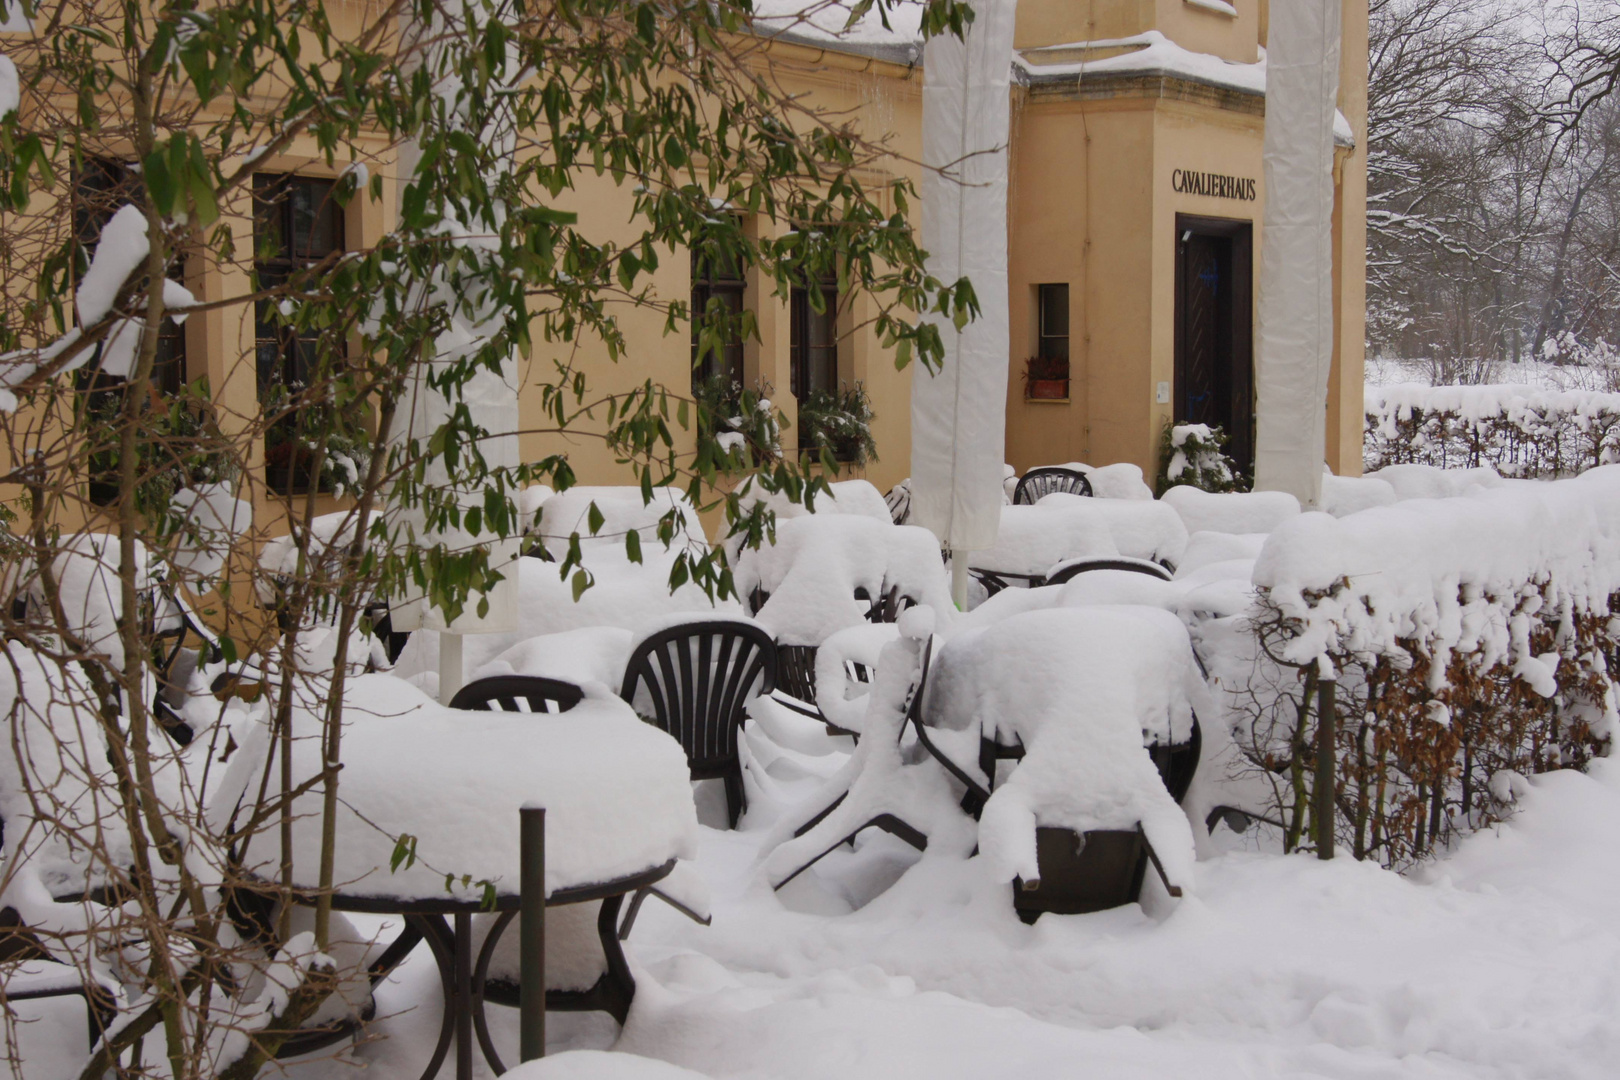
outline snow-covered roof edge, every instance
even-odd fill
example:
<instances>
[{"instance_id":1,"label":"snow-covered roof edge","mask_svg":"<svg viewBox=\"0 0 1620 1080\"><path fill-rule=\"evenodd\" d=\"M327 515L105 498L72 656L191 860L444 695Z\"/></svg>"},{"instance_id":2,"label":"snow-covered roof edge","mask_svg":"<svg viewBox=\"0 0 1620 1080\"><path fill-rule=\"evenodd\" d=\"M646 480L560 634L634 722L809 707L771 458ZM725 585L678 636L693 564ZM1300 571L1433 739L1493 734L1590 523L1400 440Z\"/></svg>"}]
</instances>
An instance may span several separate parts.
<instances>
[{"instance_id":1,"label":"snow-covered roof edge","mask_svg":"<svg viewBox=\"0 0 1620 1080\"><path fill-rule=\"evenodd\" d=\"M766 31L756 28L756 35L763 39L884 61L910 67L920 67L922 54L921 43L863 41L796 30Z\"/></svg>"},{"instance_id":2,"label":"snow-covered roof edge","mask_svg":"<svg viewBox=\"0 0 1620 1080\"><path fill-rule=\"evenodd\" d=\"M1266 60L1263 48L1256 63L1239 63L1184 48L1156 30L1124 38L1075 42L1020 50L1014 57L1015 76L1025 85L1058 83L1102 78L1154 76L1177 79L1231 92L1264 97L1266 86ZM1336 146L1354 147L1354 131L1342 112L1335 112L1334 135ZM1087 54L1117 50L1122 51L1095 59L1085 59ZM1054 57L1053 62L1041 63L1041 57ZM1075 59L1055 59L1072 53Z\"/></svg>"}]
</instances>

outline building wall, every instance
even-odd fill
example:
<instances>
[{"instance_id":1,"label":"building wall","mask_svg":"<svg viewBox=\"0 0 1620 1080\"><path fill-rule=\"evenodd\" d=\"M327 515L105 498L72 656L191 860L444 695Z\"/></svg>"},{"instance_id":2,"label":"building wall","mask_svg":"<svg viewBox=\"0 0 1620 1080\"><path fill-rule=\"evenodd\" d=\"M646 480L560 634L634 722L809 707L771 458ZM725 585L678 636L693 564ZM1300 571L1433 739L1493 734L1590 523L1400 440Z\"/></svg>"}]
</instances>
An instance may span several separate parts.
<instances>
[{"instance_id":1,"label":"building wall","mask_svg":"<svg viewBox=\"0 0 1620 1080\"><path fill-rule=\"evenodd\" d=\"M1336 339L1327 418L1327 462L1337 475L1361 475L1363 465L1366 262L1368 7L1366 0L1346 0L1343 9L1343 42L1340 73L1339 106L1354 132L1354 146L1339 153L1335 173L1337 184L1334 221Z\"/></svg>"},{"instance_id":2,"label":"building wall","mask_svg":"<svg viewBox=\"0 0 1620 1080\"><path fill-rule=\"evenodd\" d=\"M1262 0L1147 0L1019 0L1014 48L1023 49L1083 42L1111 41L1157 31L1186 48L1246 64L1256 60Z\"/></svg>"},{"instance_id":3,"label":"building wall","mask_svg":"<svg viewBox=\"0 0 1620 1080\"><path fill-rule=\"evenodd\" d=\"M1134 462L1151 474L1160 431L1172 406L1156 401L1155 387L1174 378L1176 213L1252 219L1258 276L1262 201L1244 202L1175 192L1174 170L1185 169L1251 178L1263 200L1261 97L1164 76L1015 86L1009 189L1010 370L1007 415L1007 460L1020 469L1062 461ZM523 458L566 451L582 483L628 482L630 476L583 418L573 435L551 431L541 404L542 384L557 382L559 367L586 372L593 396L624 392L650 379L680 393L689 385L689 339L683 329L667 333L662 312L623 307L624 356L612 362L603 343L588 337L566 345L538 339L522 364ZM1330 396L1326 458L1337 472L1360 471L1365 220L1366 0L1346 0L1340 102L1358 144L1338 156L1335 224L1337 344ZM921 70L904 64L778 41L765 48L776 80L877 138L887 138L894 154L860 179L874 189L900 175L917 181L921 151ZM1021 49L1122 38L1157 30L1186 48L1251 63L1264 36L1268 0L1233 0L1235 15L1187 0L1021 0L1016 39ZM877 309L871 298L858 298L841 314L840 379L864 384L873 399L878 458L864 474L883 490L909 474L911 370L897 370L869 324ZM189 378L208 375L226 429L245 427L257 411L251 308L199 312L187 324ZM1067 402L1030 402L1024 397L1024 363L1035 351L1035 285L1062 281L1070 286L1071 388ZM759 339L745 344L745 377L795 419L789 372L788 298L773 295L756 269L749 280L748 301L758 320ZM628 240L636 234L629 189L590 174L558 200L596 240ZM189 285L205 301L248 292L246 254L252 250L251 193L243 190L226 209L242 264L189 266ZM398 177L394 157L380 145L368 149L370 170L387 178L380 203L358 197L346 215L351 247L375 242L394 218ZM665 250L652 282L660 299L686 299L691 286L688 254ZM300 143L262 170L330 176L347 164L325 165L312 143ZM756 218L747 227L761 231L788 227ZM694 434L676 431L679 447L690 449ZM333 7L338 17L359 8L347 1ZM797 432L790 426L783 442L796 446Z\"/></svg>"},{"instance_id":4,"label":"building wall","mask_svg":"<svg viewBox=\"0 0 1620 1080\"><path fill-rule=\"evenodd\" d=\"M1010 348L1007 460L1019 469L1077 460L1098 465L1132 461L1150 475L1155 471L1159 435L1174 406L1157 400L1157 385L1170 382L1174 402L1176 223L1178 213L1252 222L1254 296L1257 301L1264 201L1264 96L1166 75L1042 78L1040 63L1102 58L1122 51L1111 44L1100 51L1077 48L1032 54L1032 84L1015 90L1009 198ZM1334 229L1336 329L1325 460L1340 474L1360 473L1363 364L1365 237L1366 2L1345 0L1340 105L1355 134L1356 146L1337 150ZM1157 28L1185 48L1252 63L1264 29L1265 0L1238 2L1235 17L1181 0L1081 4L1027 0L1019 6L1018 44L1025 49L1120 37ZM1024 394L1025 361L1035 353L1035 285L1046 281L1070 283L1071 387L1067 402L1029 401ZM1252 179L1254 200L1204 196L1175 190L1176 169Z\"/></svg>"},{"instance_id":5,"label":"building wall","mask_svg":"<svg viewBox=\"0 0 1620 1080\"><path fill-rule=\"evenodd\" d=\"M779 42L767 49L772 75L789 93L803 93L838 117L850 116L870 138L888 137L894 155L859 176L869 191L881 189L898 175L917 182L921 127L920 71L901 65ZM556 382L559 362L585 370L594 394L621 393L651 378L679 394L690 386L690 340L684 328L667 334L663 312L624 306L618 314L625 339L624 355L613 363L601 341L589 338L566 347L537 340L524 366L523 415L541 416L541 382ZM896 370L891 351L883 349L871 324L877 302L865 296L854 298L840 311L839 380L863 385L873 399L879 458L860 472L884 490L909 474L911 370ZM790 380L790 321L788 297L774 295L775 283L756 267L748 270L745 301L756 317L759 336L744 343L744 378L789 416L782 443L790 450L797 445L797 407ZM592 432L602 430L584 418L576 432L567 435L531 430L521 440L525 460L565 451L581 483L621 483L630 481L630 473ZM640 228L630 217L631 194L607 180L588 176L558 204L580 215L579 224L596 242L629 240ZM691 288L690 259L686 251L662 252L653 287L661 301L686 300ZM751 216L743 225L757 235L780 235L792 225ZM677 445L688 452L695 443L695 432L676 430Z\"/></svg>"}]
</instances>

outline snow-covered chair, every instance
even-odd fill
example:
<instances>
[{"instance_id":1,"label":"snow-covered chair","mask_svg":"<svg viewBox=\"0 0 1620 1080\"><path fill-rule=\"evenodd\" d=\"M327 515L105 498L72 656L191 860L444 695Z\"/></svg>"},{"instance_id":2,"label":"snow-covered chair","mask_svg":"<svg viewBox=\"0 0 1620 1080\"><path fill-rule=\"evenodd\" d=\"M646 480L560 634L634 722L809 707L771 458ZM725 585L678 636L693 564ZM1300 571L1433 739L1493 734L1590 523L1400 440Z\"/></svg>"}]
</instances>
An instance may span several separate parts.
<instances>
[{"instance_id":1,"label":"snow-covered chair","mask_svg":"<svg viewBox=\"0 0 1620 1080\"><path fill-rule=\"evenodd\" d=\"M51 1044L51 1036L68 1032L61 1030L79 1019L71 1014L82 1009L88 1036L86 1049L93 1048L117 1017L114 988L98 980L87 983L75 967L37 957L0 957L0 992L13 1019L18 1065L38 1064L74 1056L69 1048ZM64 1005L68 1015L62 1015Z\"/></svg>"},{"instance_id":2,"label":"snow-covered chair","mask_svg":"<svg viewBox=\"0 0 1620 1080\"><path fill-rule=\"evenodd\" d=\"M909 476L892 487L884 498L894 524L903 525L909 524L911 504L910 481Z\"/></svg>"},{"instance_id":3,"label":"snow-covered chair","mask_svg":"<svg viewBox=\"0 0 1620 1080\"><path fill-rule=\"evenodd\" d=\"M751 611L777 638L779 662L778 701L807 716L822 719L816 708L817 648L835 632L865 623L893 623L905 609L918 604L940 605L948 602L948 581L936 538L929 531L909 526L897 526L860 514L817 514L780 521L775 544L740 554L737 573L738 590L749 598Z\"/></svg>"},{"instance_id":4,"label":"snow-covered chair","mask_svg":"<svg viewBox=\"0 0 1620 1080\"><path fill-rule=\"evenodd\" d=\"M1171 571L1152 560L1120 555L1122 556L1084 556L1059 563L1046 575L1045 584L1055 586L1065 584L1081 574L1095 571L1112 570L1139 573L1165 581L1174 579Z\"/></svg>"},{"instance_id":5,"label":"snow-covered chair","mask_svg":"<svg viewBox=\"0 0 1620 1080\"><path fill-rule=\"evenodd\" d=\"M1101 606L1030 611L954 636L942 649L919 738L969 794L968 808L981 801L979 848L1014 888L1014 906L1031 921L1042 911L1084 911L1136 898L1147 864L1155 867L1170 896L1178 895L1191 876L1193 836L1177 801L1185 795L1197 765L1199 740L1192 702L1201 683L1185 628L1174 616L1158 608ZM1004 777L999 766L1007 759L1017 763Z\"/></svg>"},{"instance_id":6,"label":"snow-covered chair","mask_svg":"<svg viewBox=\"0 0 1620 1080\"><path fill-rule=\"evenodd\" d=\"M10 641L0 657L0 999L7 1011L24 1021L40 1020L37 1030L61 1030L61 1023L71 1015L76 1024L82 1008L92 1046L115 1019L120 989L104 975L115 967L97 953L96 912L116 885L113 868L133 864L128 836L116 816L105 817L106 791L116 782L109 772L107 744L98 720L96 694L73 663L60 664ZM17 1024L24 1067L38 1062L29 1057L41 1045L28 1038L29 1022ZM87 854L87 836L105 845L98 859Z\"/></svg>"},{"instance_id":7,"label":"snow-covered chair","mask_svg":"<svg viewBox=\"0 0 1620 1080\"><path fill-rule=\"evenodd\" d=\"M972 847L971 821L959 808L960 791L933 759L907 753L901 739L907 726L916 721L926 686L932 647L932 609L924 607L909 611L900 621L898 634L885 647L865 706L864 736L851 758L813 798L779 822L767 845L774 845L764 867L771 887L779 890L832 851L868 828L880 828L922 851L932 845L956 848L965 856Z\"/></svg>"},{"instance_id":8,"label":"snow-covered chair","mask_svg":"<svg viewBox=\"0 0 1620 1080\"><path fill-rule=\"evenodd\" d=\"M774 690L777 674L776 647L773 638L756 622L733 619L710 619L677 623L651 632L636 643L626 667L620 696L651 723L672 735L685 751L693 779L721 779L725 783L729 821L733 828L747 804L737 740L749 700Z\"/></svg>"},{"instance_id":9,"label":"snow-covered chair","mask_svg":"<svg viewBox=\"0 0 1620 1080\"><path fill-rule=\"evenodd\" d=\"M1089 478L1081 471L1059 466L1045 466L1029 470L1017 483L1012 500L1014 505L1033 505L1046 495L1061 492L1082 496L1093 496L1093 490Z\"/></svg>"}]
</instances>

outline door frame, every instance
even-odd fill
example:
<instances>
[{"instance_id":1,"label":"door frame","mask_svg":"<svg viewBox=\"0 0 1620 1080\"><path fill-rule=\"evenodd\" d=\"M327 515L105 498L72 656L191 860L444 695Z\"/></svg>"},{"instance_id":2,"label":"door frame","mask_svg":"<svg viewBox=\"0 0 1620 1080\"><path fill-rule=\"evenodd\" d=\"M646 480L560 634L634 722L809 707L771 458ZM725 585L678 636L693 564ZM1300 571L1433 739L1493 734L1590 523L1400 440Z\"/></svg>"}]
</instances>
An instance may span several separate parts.
<instances>
[{"instance_id":1,"label":"door frame","mask_svg":"<svg viewBox=\"0 0 1620 1080\"><path fill-rule=\"evenodd\" d=\"M1175 219L1174 307L1173 311L1174 333L1172 417L1184 411L1185 330L1184 323L1185 290L1184 235L1189 231L1199 235L1232 239L1232 308L1230 354L1233 367L1233 414L1236 421L1240 403L1246 406L1246 430L1228 431L1228 453L1241 468L1253 469L1255 429L1254 372L1255 352L1253 303L1253 236L1255 221L1245 218L1226 218L1177 213Z\"/></svg>"}]
</instances>

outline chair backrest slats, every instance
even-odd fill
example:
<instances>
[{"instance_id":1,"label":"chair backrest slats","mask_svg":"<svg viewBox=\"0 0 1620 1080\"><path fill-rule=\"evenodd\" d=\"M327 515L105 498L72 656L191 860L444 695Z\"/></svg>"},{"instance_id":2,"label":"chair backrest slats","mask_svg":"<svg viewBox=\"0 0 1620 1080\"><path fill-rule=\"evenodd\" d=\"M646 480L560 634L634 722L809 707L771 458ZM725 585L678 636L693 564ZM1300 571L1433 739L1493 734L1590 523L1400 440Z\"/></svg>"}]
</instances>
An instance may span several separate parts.
<instances>
[{"instance_id":1,"label":"chair backrest slats","mask_svg":"<svg viewBox=\"0 0 1620 1080\"><path fill-rule=\"evenodd\" d=\"M678 739L696 775L736 765L738 732L744 720L746 702L757 694L769 693L776 686L776 646L767 633L752 623L715 620L684 624L652 634L637 647L627 665L620 696L640 709L650 707L648 720Z\"/></svg>"},{"instance_id":2,"label":"chair backrest slats","mask_svg":"<svg viewBox=\"0 0 1620 1080\"><path fill-rule=\"evenodd\" d=\"M462 687L451 700L450 708L464 710L539 713L560 713L570 710L584 698L584 692L579 686L562 680L526 675L498 675L476 680Z\"/></svg>"},{"instance_id":3,"label":"chair backrest slats","mask_svg":"<svg viewBox=\"0 0 1620 1080\"><path fill-rule=\"evenodd\" d=\"M1033 468L1020 479L1015 489L1013 500L1014 505L1032 505L1048 494L1062 492L1091 497L1094 493L1089 478L1078 470L1055 466Z\"/></svg>"}]
</instances>

